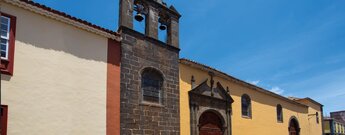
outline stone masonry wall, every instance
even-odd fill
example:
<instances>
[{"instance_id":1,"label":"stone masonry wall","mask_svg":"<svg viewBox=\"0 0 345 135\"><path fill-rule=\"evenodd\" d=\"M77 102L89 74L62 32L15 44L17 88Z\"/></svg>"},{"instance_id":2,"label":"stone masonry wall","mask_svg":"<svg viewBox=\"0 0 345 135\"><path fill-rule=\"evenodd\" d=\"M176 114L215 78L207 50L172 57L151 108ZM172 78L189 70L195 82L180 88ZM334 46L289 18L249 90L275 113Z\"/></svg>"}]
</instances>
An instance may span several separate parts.
<instances>
[{"instance_id":1,"label":"stone masonry wall","mask_svg":"<svg viewBox=\"0 0 345 135\"><path fill-rule=\"evenodd\" d=\"M179 49L146 36L128 28L124 27L121 30L123 40L121 44L121 88L121 135L141 135L145 134L154 135L180 135L179 97L179 70L178 66L179 54ZM164 82L162 91L164 96L161 105L146 103L142 103L142 92L140 88L141 82L141 71L147 67L155 68L163 74Z\"/></svg>"}]
</instances>

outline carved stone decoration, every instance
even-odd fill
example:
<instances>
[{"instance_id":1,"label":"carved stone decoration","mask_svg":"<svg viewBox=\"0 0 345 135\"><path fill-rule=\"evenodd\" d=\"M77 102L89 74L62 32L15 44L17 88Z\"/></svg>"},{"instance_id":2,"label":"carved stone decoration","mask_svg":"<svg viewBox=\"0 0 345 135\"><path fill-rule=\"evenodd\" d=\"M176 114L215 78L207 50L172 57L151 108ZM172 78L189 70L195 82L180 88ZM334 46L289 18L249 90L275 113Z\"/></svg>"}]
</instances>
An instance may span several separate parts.
<instances>
[{"instance_id":1,"label":"carved stone decoration","mask_svg":"<svg viewBox=\"0 0 345 135\"><path fill-rule=\"evenodd\" d=\"M195 79L193 75L191 78L191 89L194 89L196 87L195 84Z\"/></svg>"},{"instance_id":2,"label":"carved stone decoration","mask_svg":"<svg viewBox=\"0 0 345 135\"><path fill-rule=\"evenodd\" d=\"M191 123L191 135L198 135L202 125L205 123L205 118L203 118L203 114L211 112L215 114L220 118L219 123L221 123L220 127L223 135L231 135L231 105L234 101L228 93L218 81L214 89L213 87L214 87L212 82L214 82L212 75L210 83L212 86L207 85L208 79L203 82L190 91L189 92L190 113L191 119L190 117ZM211 121L210 123L216 123Z\"/></svg>"}]
</instances>

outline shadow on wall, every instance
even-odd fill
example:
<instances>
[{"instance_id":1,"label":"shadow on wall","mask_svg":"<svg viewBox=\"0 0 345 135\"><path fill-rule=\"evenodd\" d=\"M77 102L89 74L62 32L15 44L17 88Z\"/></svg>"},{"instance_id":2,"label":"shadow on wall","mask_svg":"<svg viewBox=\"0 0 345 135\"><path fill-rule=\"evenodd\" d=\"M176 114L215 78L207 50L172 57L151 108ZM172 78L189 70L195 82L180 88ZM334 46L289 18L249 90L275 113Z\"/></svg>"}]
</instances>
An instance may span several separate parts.
<instances>
[{"instance_id":1,"label":"shadow on wall","mask_svg":"<svg viewBox=\"0 0 345 135\"><path fill-rule=\"evenodd\" d=\"M106 62L107 38L97 35L75 27L43 16L26 11L21 9L17 17L17 23L16 40L25 43L30 44L37 47L46 49L50 49L58 51L62 51L83 59L93 60L98 61Z\"/></svg>"},{"instance_id":2,"label":"shadow on wall","mask_svg":"<svg viewBox=\"0 0 345 135\"><path fill-rule=\"evenodd\" d=\"M71 55L81 59L104 63L107 63L107 50L108 40L107 38L75 27L31 12L21 9L17 9L13 14L17 17L16 32L14 71L16 69L16 65L18 65L18 61L15 60L19 57L28 56L28 60L34 62L39 62L40 58L44 58L44 60L49 60L51 57L50 63L58 65L65 60L68 61L66 58L61 56L67 55ZM10 80L10 76L3 75L0 80ZM36 60L30 60L30 58L39 58ZM42 49L46 49L47 51L42 51ZM80 62L78 61L74 60L76 62ZM70 62L73 64L73 61Z\"/></svg>"}]
</instances>

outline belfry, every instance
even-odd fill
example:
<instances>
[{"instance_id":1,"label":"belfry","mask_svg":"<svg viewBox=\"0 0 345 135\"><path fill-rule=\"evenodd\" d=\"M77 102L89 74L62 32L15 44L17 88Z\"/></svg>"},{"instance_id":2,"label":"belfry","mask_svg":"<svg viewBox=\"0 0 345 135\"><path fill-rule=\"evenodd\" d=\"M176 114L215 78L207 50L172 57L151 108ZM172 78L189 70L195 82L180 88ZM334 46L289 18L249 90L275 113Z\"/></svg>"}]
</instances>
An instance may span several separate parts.
<instances>
[{"instance_id":1,"label":"belfry","mask_svg":"<svg viewBox=\"0 0 345 135\"><path fill-rule=\"evenodd\" d=\"M167 8L166 4L159 0L120 0L120 9L119 30L122 36L121 48L122 52L121 61L121 120L121 134L125 135L138 134L161 134L180 135L179 86L179 32L179 20L180 16L173 6ZM135 30L133 26L134 21L144 22L145 26L145 32L141 33ZM167 40L163 42L158 39L158 31L167 32Z\"/></svg>"}]
</instances>

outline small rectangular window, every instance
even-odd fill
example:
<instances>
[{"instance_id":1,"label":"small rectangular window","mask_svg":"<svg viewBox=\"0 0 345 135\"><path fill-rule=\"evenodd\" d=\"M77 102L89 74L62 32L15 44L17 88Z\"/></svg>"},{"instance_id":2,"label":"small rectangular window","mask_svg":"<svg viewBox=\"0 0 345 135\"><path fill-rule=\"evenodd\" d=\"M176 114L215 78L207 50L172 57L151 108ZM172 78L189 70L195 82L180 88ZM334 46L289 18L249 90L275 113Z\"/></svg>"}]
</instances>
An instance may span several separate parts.
<instances>
[{"instance_id":1,"label":"small rectangular window","mask_svg":"<svg viewBox=\"0 0 345 135\"><path fill-rule=\"evenodd\" d=\"M279 103L276 108L277 114L277 121L281 123L283 122L283 109L281 105Z\"/></svg>"},{"instance_id":2,"label":"small rectangular window","mask_svg":"<svg viewBox=\"0 0 345 135\"><path fill-rule=\"evenodd\" d=\"M1 22L0 20L1 27L0 32L1 30L1 37L0 35L1 43L0 41L1 49L1 57L2 59L6 59L7 61L8 57L8 52L10 36L9 37L10 29L10 18L3 16L1 16Z\"/></svg>"},{"instance_id":3,"label":"small rectangular window","mask_svg":"<svg viewBox=\"0 0 345 135\"><path fill-rule=\"evenodd\" d=\"M16 17L2 12L0 12L1 16L0 17L0 56L1 62L0 66L1 72L2 74L13 75L14 57L15 40L16 24Z\"/></svg>"}]
</instances>

